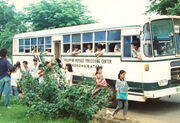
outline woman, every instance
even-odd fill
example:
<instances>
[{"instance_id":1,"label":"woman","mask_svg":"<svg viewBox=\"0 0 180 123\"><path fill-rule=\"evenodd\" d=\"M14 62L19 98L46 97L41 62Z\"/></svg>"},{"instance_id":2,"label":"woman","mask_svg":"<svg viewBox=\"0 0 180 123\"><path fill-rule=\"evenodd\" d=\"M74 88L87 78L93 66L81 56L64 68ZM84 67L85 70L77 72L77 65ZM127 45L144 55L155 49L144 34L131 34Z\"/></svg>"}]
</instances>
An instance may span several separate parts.
<instances>
[{"instance_id":1,"label":"woman","mask_svg":"<svg viewBox=\"0 0 180 123\"><path fill-rule=\"evenodd\" d=\"M118 104L114 112L113 113L108 110L107 109L107 114L111 114L111 117L114 118L115 114L117 114L119 111L123 106L124 104L123 115L123 119L125 120L127 119L126 115L127 117L128 103L128 98L127 100L128 94L128 85L126 81L124 80L126 73L124 70L121 70L118 75L118 80L116 82L116 99L118 100Z\"/></svg>"},{"instance_id":2,"label":"woman","mask_svg":"<svg viewBox=\"0 0 180 123\"><path fill-rule=\"evenodd\" d=\"M64 72L65 76L65 79L68 85L68 87L72 86L72 78L73 80L72 74L73 70L71 64L66 64L65 69L65 74Z\"/></svg>"},{"instance_id":3,"label":"woman","mask_svg":"<svg viewBox=\"0 0 180 123\"><path fill-rule=\"evenodd\" d=\"M102 72L102 67L100 66L96 68L96 72L95 77L96 81L96 85L93 91L93 96L94 98L96 94L97 95L101 90L105 85L106 87L106 81L103 77Z\"/></svg>"}]
</instances>

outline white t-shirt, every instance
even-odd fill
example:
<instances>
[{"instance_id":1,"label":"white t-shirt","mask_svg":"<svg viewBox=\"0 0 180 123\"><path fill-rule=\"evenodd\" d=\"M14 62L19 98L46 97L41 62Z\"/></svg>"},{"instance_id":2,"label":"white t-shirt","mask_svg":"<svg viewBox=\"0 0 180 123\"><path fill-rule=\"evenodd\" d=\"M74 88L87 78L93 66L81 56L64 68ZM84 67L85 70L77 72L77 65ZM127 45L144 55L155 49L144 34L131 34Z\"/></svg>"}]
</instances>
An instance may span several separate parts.
<instances>
[{"instance_id":1,"label":"white t-shirt","mask_svg":"<svg viewBox=\"0 0 180 123\"><path fill-rule=\"evenodd\" d=\"M100 50L102 51L96 51L95 54L102 53L106 52L105 51L105 49Z\"/></svg>"},{"instance_id":2,"label":"white t-shirt","mask_svg":"<svg viewBox=\"0 0 180 123\"><path fill-rule=\"evenodd\" d=\"M65 71L65 79L68 85L68 80L70 80L70 86L72 86L72 80L73 78L72 73L73 72Z\"/></svg>"},{"instance_id":3,"label":"white t-shirt","mask_svg":"<svg viewBox=\"0 0 180 123\"><path fill-rule=\"evenodd\" d=\"M16 86L17 88L17 83L19 78L20 80L21 76L20 70L17 71L12 73L11 76L11 86Z\"/></svg>"},{"instance_id":4,"label":"white t-shirt","mask_svg":"<svg viewBox=\"0 0 180 123\"><path fill-rule=\"evenodd\" d=\"M34 64L33 66L30 70L30 72L33 78L38 78L37 74L39 69L39 65L38 64L35 68Z\"/></svg>"},{"instance_id":5,"label":"white t-shirt","mask_svg":"<svg viewBox=\"0 0 180 123\"><path fill-rule=\"evenodd\" d=\"M92 53L92 50L87 49L86 52L87 53Z\"/></svg>"},{"instance_id":6,"label":"white t-shirt","mask_svg":"<svg viewBox=\"0 0 180 123\"><path fill-rule=\"evenodd\" d=\"M139 57L141 57L141 51L140 46L137 51L137 55L136 53L132 51L132 57L135 58L138 56Z\"/></svg>"},{"instance_id":7,"label":"white t-shirt","mask_svg":"<svg viewBox=\"0 0 180 123\"><path fill-rule=\"evenodd\" d=\"M114 50L116 50L120 52L121 52L121 47L119 47L119 44L116 44Z\"/></svg>"},{"instance_id":8,"label":"white t-shirt","mask_svg":"<svg viewBox=\"0 0 180 123\"><path fill-rule=\"evenodd\" d=\"M60 70L62 74L63 77L65 77L65 70L62 68L60 68Z\"/></svg>"}]
</instances>

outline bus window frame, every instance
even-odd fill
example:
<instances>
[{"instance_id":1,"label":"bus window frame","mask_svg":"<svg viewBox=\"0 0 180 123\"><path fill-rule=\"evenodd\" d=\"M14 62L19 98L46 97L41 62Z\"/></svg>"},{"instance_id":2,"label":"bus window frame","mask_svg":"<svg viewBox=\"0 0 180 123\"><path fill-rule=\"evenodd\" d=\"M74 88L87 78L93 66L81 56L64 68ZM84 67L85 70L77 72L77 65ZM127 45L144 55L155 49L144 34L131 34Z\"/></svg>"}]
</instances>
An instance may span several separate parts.
<instances>
[{"instance_id":1,"label":"bus window frame","mask_svg":"<svg viewBox=\"0 0 180 123\"><path fill-rule=\"evenodd\" d=\"M32 48L31 40L34 39L36 39L36 45L32 45L35 46L37 46L37 52L35 53L40 53L38 49L38 45L39 47L38 42L38 38L44 38L44 45L43 43L44 48L44 52L42 53L45 53L45 38L47 37L51 37L51 44L47 44L50 45L51 45L51 52L48 54L52 55L53 53L53 47L52 42L53 44L52 37L51 35L46 35L48 36L43 36L33 37L29 37L25 38L27 37L18 38L18 42L19 40L23 40L24 44L23 47L24 45L24 51L23 52L19 52L20 44L18 47L18 54L27 54L28 55L33 54L32 51L33 51ZM26 53L25 50L25 39L30 39L30 52Z\"/></svg>"},{"instance_id":2,"label":"bus window frame","mask_svg":"<svg viewBox=\"0 0 180 123\"><path fill-rule=\"evenodd\" d=\"M130 57L124 57L124 37L126 36L130 36L131 38L131 42L132 44L133 37L134 36L140 36L140 42L141 56L142 59L143 55L142 50L143 52L142 46L141 35L139 34L135 34L137 35L123 35L121 36L122 42L121 46L122 46L121 52L123 53L121 53L122 59L122 60L133 61L142 61L137 58L133 58L132 56ZM131 52L132 50L132 45L131 46Z\"/></svg>"}]
</instances>

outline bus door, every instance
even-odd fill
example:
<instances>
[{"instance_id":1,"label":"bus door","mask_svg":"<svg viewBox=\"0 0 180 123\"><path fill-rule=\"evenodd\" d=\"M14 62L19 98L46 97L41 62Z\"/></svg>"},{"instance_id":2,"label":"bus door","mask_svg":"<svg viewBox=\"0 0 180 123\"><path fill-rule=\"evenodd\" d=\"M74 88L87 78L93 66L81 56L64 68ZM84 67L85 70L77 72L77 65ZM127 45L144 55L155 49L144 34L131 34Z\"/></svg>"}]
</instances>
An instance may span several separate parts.
<instances>
[{"instance_id":1,"label":"bus door","mask_svg":"<svg viewBox=\"0 0 180 123\"><path fill-rule=\"evenodd\" d=\"M54 50L55 58L60 58L61 52L60 54L61 50L61 41L54 41Z\"/></svg>"}]
</instances>

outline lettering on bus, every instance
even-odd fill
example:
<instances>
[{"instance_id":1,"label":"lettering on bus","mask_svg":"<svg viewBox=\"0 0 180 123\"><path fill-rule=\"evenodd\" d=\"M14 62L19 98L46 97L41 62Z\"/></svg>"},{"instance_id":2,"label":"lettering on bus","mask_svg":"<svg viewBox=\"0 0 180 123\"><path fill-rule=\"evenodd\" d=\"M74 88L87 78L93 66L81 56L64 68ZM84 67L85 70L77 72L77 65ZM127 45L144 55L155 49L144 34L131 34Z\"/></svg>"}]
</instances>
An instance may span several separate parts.
<instances>
[{"instance_id":1,"label":"lettering on bus","mask_svg":"<svg viewBox=\"0 0 180 123\"><path fill-rule=\"evenodd\" d=\"M77 58L64 58L64 61L70 63L83 63L88 64L86 63L91 64L112 64L112 60L110 59L91 59Z\"/></svg>"}]
</instances>

